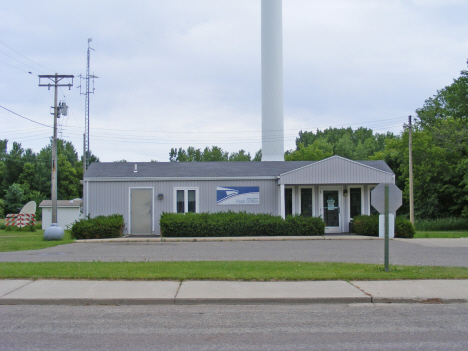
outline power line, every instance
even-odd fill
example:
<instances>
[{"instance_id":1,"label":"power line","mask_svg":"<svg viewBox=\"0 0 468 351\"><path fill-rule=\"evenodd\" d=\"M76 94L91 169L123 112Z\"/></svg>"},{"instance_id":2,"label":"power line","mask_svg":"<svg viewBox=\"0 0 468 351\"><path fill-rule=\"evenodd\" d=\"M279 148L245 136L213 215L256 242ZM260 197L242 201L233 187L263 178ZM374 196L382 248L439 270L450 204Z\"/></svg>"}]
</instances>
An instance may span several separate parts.
<instances>
[{"instance_id":1,"label":"power line","mask_svg":"<svg viewBox=\"0 0 468 351\"><path fill-rule=\"evenodd\" d=\"M23 55L5 43L1 41L0 42L1 43L19 55L35 64L44 68L48 70L49 71L53 72L53 70L42 65L34 61Z\"/></svg>"},{"instance_id":2,"label":"power line","mask_svg":"<svg viewBox=\"0 0 468 351\"><path fill-rule=\"evenodd\" d=\"M127 134L130 132L149 133L153 134L157 133L168 134L227 134L250 133L257 133L261 134L263 132L260 130L249 130L227 131L197 131L175 132L171 131L151 130L118 129L110 128L104 128L94 127L93 130L105 130L107 135L109 131L123 132ZM318 126L311 128L302 128L299 130L306 131L312 131L318 129L336 128L343 127L349 127L353 125L361 125L368 123L369 128L376 127L383 127L388 126L399 125L400 122L396 123L386 122L384 121L401 121L401 118L393 118L391 119L386 119L373 122L358 122L350 124L339 125L329 126ZM283 129L286 131L297 131L299 128L291 128L289 129ZM80 128L78 127L70 126L70 128Z\"/></svg>"},{"instance_id":3,"label":"power line","mask_svg":"<svg viewBox=\"0 0 468 351\"><path fill-rule=\"evenodd\" d=\"M69 108L69 110L73 116L77 124L77 126L75 126L81 130L83 130L82 126L81 128L78 121L76 117L72 108ZM67 98L62 88L60 86L60 90L62 94L65 101L66 103L67 101L68 103ZM70 127L72 127L71 125Z\"/></svg>"},{"instance_id":4,"label":"power line","mask_svg":"<svg viewBox=\"0 0 468 351\"><path fill-rule=\"evenodd\" d=\"M16 61L34 70L36 70L36 68L26 64L17 59L1 50L0 51L0 52L11 58ZM37 70L40 71L44 73L42 70Z\"/></svg>"},{"instance_id":5,"label":"power line","mask_svg":"<svg viewBox=\"0 0 468 351\"><path fill-rule=\"evenodd\" d=\"M16 115L22 118L37 124L40 125L50 128L54 128L53 127L36 121L29 118L23 116L2 106L0 104L0 108L2 108L7 111Z\"/></svg>"},{"instance_id":6,"label":"power line","mask_svg":"<svg viewBox=\"0 0 468 351\"><path fill-rule=\"evenodd\" d=\"M32 72L23 70L19 68L14 66L2 61L0 61L0 63L6 64L7 65L11 67L21 71L28 74L32 74Z\"/></svg>"}]
</instances>

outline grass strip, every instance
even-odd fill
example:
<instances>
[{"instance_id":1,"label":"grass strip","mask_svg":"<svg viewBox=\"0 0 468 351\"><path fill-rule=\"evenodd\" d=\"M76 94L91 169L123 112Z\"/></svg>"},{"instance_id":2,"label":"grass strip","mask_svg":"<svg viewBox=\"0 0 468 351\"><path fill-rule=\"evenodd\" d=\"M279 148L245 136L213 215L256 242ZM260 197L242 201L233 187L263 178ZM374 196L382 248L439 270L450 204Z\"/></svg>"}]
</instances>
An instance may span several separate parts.
<instances>
[{"instance_id":1,"label":"grass strip","mask_svg":"<svg viewBox=\"0 0 468 351\"><path fill-rule=\"evenodd\" d=\"M98 280L230 280L257 281L290 281L313 280L388 280L411 279L468 279L468 268L460 267L414 266L391 266L390 272L384 272L384 265L368 264L315 262L249 261L179 261L177 262L48 262L34 263L6 262L0 263L0 279L75 279Z\"/></svg>"},{"instance_id":2,"label":"grass strip","mask_svg":"<svg viewBox=\"0 0 468 351\"><path fill-rule=\"evenodd\" d=\"M12 230L10 231L0 230L0 252L34 250L46 248L71 243L75 240L71 238L69 232L65 231L64 239L59 241L44 241L44 230L38 229L34 232L27 231L25 227L21 230Z\"/></svg>"},{"instance_id":3,"label":"grass strip","mask_svg":"<svg viewBox=\"0 0 468 351\"><path fill-rule=\"evenodd\" d=\"M414 236L414 238L459 238L468 237L468 231L464 230L461 230L457 231L417 231Z\"/></svg>"}]
</instances>

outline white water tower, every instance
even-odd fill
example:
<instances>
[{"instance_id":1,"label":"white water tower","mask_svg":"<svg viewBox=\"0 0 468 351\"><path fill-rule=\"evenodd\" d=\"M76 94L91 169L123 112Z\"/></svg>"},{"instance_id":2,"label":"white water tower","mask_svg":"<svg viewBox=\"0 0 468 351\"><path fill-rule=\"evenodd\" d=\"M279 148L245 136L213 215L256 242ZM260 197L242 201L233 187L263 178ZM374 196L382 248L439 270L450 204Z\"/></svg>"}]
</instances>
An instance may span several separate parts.
<instances>
[{"instance_id":1,"label":"white water tower","mask_svg":"<svg viewBox=\"0 0 468 351\"><path fill-rule=\"evenodd\" d=\"M262 0L261 5L261 74L262 96L262 161L284 161L284 127L283 104L283 61L282 38L282 0Z\"/></svg>"}]
</instances>

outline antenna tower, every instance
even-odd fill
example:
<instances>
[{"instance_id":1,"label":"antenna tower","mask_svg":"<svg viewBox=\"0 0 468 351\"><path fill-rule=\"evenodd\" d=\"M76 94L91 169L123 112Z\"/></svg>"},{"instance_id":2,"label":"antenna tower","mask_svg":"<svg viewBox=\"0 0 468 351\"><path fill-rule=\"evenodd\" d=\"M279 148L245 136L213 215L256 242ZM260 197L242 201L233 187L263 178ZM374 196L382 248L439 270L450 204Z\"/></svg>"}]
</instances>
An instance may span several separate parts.
<instances>
[{"instance_id":1,"label":"antenna tower","mask_svg":"<svg viewBox=\"0 0 468 351\"><path fill-rule=\"evenodd\" d=\"M94 75L90 75L90 50L95 50L90 47L90 42L92 41L92 37L88 39L87 60L87 64L86 77L79 76L81 79L85 79L86 83L86 90L83 94L81 91L81 84L80 87L80 94L85 96L85 126L84 143L83 166L83 170L85 173L89 165L89 158L90 154L89 145L89 100L90 94L94 94L94 78L100 78ZM93 86L92 91L90 91L90 79L92 79Z\"/></svg>"}]
</instances>

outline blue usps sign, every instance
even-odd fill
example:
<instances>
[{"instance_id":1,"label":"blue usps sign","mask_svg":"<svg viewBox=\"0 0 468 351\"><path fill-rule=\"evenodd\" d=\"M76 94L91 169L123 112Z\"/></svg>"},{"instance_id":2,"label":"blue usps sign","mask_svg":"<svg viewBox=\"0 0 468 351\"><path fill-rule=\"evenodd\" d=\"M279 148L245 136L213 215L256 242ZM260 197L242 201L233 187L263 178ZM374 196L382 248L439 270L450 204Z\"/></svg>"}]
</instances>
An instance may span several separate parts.
<instances>
[{"instance_id":1,"label":"blue usps sign","mask_svg":"<svg viewBox=\"0 0 468 351\"><path fill-rule=\"evenodd\" d=\"M217 187L217 205L234 205L255 204L259 204L259 187Z\"/></svg>"}]
</instances>

